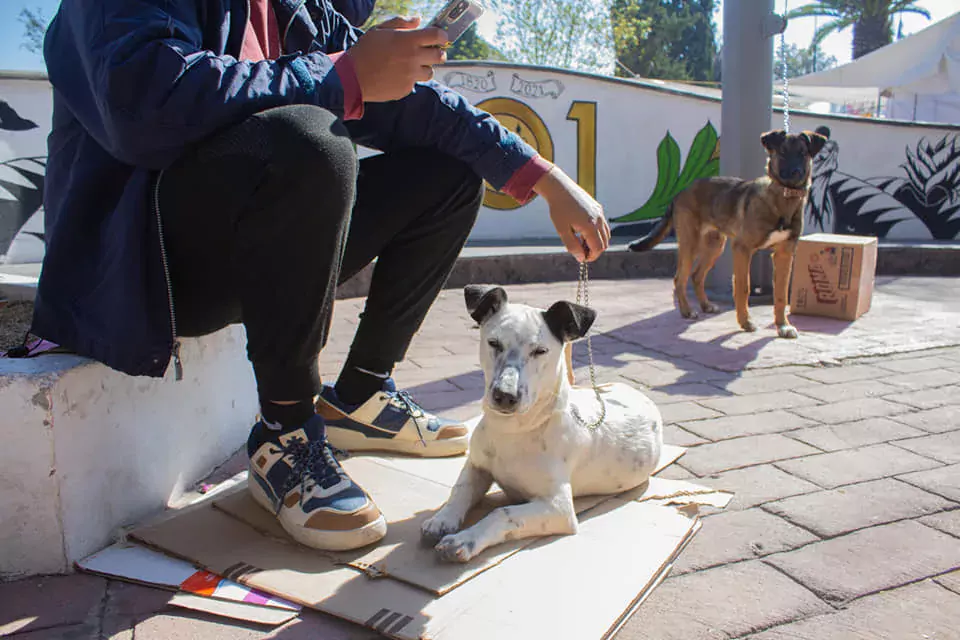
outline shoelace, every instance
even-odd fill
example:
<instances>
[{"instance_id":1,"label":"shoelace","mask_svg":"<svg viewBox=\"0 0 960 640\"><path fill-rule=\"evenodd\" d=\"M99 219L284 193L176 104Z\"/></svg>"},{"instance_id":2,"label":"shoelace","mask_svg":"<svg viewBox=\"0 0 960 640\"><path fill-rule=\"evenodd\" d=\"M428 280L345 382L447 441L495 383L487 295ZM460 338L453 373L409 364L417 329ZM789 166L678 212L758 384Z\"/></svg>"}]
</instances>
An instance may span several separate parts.
<instances>
[{"instance_id":1,"label":"shoelace","mask_svg":"<svg viewBox=\"0 0 960 640\"><path fill-rule=\"evenodd\" d=\"M324 440L307 441L297 436L288 440L286 445L280 445L271 452L282 457L290 456L291 472L278 494L283 497L298 485L300 490L300 504L302 505L305 497L310 489L316 485L324 486L325 481L347 477L335 455L346 457L347 453L334 447ZM282 500L277 509L278 514L283 505Z\"/></svg>"},{"instance_id":2,"label":"shoelace","mask_svg":"<svg viewBox=\"0 0 960 640\"><path fill-rule=\"evenodd\" d=\"M426 413L424 409L416 402L408 392L404 391L396 391L393 395L399 402L413 420L418 433L418 437L422 446L426 446L419 421L419 418L424 417Z\"/></svg>"}]
</instances>

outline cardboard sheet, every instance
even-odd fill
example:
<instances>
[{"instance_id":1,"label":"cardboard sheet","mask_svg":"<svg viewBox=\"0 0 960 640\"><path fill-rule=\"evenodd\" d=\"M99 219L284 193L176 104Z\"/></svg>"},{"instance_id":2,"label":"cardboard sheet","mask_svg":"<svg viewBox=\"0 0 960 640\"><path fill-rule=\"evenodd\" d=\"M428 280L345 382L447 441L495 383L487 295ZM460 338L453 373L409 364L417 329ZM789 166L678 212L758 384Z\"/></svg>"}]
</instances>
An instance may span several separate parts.
<instances>
[{"instance_id":1,"label":"cardboard sheet","mask_svg":"<svg viewBox=\"0 0 960 640\"><path fill-rule=\"evenodd\" d=\"M344 465L350 476L373 496L388 522L387 537L375 547L344 553L325 553L336 563L345 564L375 577L387 576L426 590L436 595L442 595L480 573L498 564L532 542L528 540L511 541L488 550L466 565L439 563L433 550L420 544L420 527L446 500L464 462L462 457L446 460L435 460L406 458L358 457L345 460ZM280 539L288 537L274 517L254 502L246 491L235 490L214 502L215 507L235 517L263 534ZM465 527L475 523L495 508L509 503L503 493L494 488L469 515ZM606 500L610 496L589 496L575 499L575 507L578 515ZM665 447L657 471L669 465L685 452L681 447ZM712 490L701 488L706 494Z\"/></svg>"},{"instance_id":2,"label":"cardboard sheet","mask_svg":"<svg viewBox=\"0 0 960 640\"><path fill-rule=\"evenodd\" d=\"M118 543L77 562L77 568L89 573L179 593L170 600L171 605L261 624L282 624L297 616L302 606L220 577L210 572L198 568L189 562L171 557L139 545Z\"/></svg>"},{"instance_id":3,"label":"cardboard sheet","mask_svg":"<svg viewBox=\"0 0 960 640\"><path fill-rule=\"evenodd\" d=\"M349 552L323 552L334 563L350 566L373 577L391 577L440 596L463 582L495 565L524 546L529 541L515 541L489 550L467 565L439 563L433 550L420 544L420 525L449 497L449 488L364 458L346 460L344 465L351 477L373 496L388 522L388 534L378 545ZM254 502L245 489L214 501L215 508L229 514L261 533L276 539L289 540L288 536L273 516Z\"/></svg>"},{"instance_id":4,"label":"cardboard sheet","mask_svg":"<svg viewBox=\"0 0 960 640\"><path fill-rule=\"evenodd\" d=\"M189 593L176 593L169 602L170 605L190 610L237 620L272 626L278 626L286 623L299 616L299 612L282 609L276 609L248 603L200 596Z\"/></svg>"},{"instance_id":5,"label":"cardboard sheet","mask_svg":"<svg viewBox=\"0 0 960 640\"><path fill-rule=\"evenodd\" d=\"M323 555L290 542L267 537L217 509L205 508L134 531L130 536L179 557L189 559L220 575L374 629L387 637L406 639L454 640L556 638L583 640L607 637L668 570L674 559L699 527L699 521L669 507L612 498L582 515L579 535L539 540L509 559L440 597L391 578L372 579Z\"/></svg>"},{"instance_id":6,"label":"cardboard sheet","mask_svg":"<svg viewBox=\"0 0 960 640\"><path fill-rule=\"evenodd\" d=\"M466 565L442 563L419 540L420 523L444 503L464 461L365 456L343 461L350 475L372 494L390 523L387 537L377 546L346 553L318 552L291 541L273 517L251 500L242 485L130 532L131 538L241 584L361 624L388 637L410 640L456 640L554 638L585 640L609 637L665 575L676 557L699 528L697 504L725 505L731 495L687 482L653 478L648 484L616 497L596 496L576 500L581 527L578 535L527 540L499 545ZM507 498L494 489L470 518L474 521ZM669 465L684 453L683 448L666 446L658 470Z\"/></svg>"}]
</instances>

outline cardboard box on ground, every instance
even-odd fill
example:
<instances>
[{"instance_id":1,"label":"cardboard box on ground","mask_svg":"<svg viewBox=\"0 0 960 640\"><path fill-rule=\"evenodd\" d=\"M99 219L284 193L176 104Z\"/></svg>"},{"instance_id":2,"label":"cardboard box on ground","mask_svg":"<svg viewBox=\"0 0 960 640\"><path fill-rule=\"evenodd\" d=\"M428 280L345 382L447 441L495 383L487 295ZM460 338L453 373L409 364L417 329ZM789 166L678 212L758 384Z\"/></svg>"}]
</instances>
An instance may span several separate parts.
<instances>
[{"instance_id":1,"label":"cardboard box on ground","mask_svg":"<svg viewBox=\"0 0 960 640\"><path fill-rule=\"evenodd\" d=\"M351 552L319 552L299 545L288 537L271 516L254 503L242 485L131 531L130 538L236 582L371 628L388 637L410 640L505 640L535 637L583 640L610 637L661 580L700 526L696 505L726 506L732 495L686 482L653 478L649 484L621 495L581 498L576 505L582 527L577 535L511 542L489 550L466 565L442 563L419 540L420 524L445 502L465 460L461 458L435 460L364 455L344 461L346 470L373 495L389 522L389 533L379 545ZM506 499L501 492L492 491L470 519L476 521ZM683 448L666 446L659 468L663 469L683 454Z\"/></svg>"},{"instance_id":2,"label":"cardboard box on ground","mask_svg":"<svg viewBox=\"0 0 960 640\"><path fill-rule=\"evenodd\" d=\"M855 320L868 311L872 300L877 262L878 242L876 237L816 233L802 237L798 242L793 269L790 308L791 313L797 315L823 316L845 320Z\"/></svg>"}]
</instances>

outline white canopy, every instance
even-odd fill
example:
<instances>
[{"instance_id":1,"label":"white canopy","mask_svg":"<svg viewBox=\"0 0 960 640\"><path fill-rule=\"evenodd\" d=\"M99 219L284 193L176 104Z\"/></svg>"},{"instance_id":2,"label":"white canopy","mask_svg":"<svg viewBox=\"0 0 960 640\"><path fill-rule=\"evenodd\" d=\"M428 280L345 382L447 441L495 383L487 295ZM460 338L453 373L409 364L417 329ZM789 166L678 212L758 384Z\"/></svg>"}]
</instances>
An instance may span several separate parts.
<instances>
[{"instance_id":1,"label":"white canopy","mask_svg":"<svg viewBox=\"0 0 960 640\"><path fill-rule=\"evenodd\" d=\"M938 106L949 119L937 118L941 122L960 122L960 12L922 30L842 66L793 79L790 83L793 92L804 97L829 101L835 103L875 101L881 94L900 106L900 110L917 111L921 105ZM916 116L901 113L895 117L923 120L918 111Z\"/></svg>"}]
</instances>

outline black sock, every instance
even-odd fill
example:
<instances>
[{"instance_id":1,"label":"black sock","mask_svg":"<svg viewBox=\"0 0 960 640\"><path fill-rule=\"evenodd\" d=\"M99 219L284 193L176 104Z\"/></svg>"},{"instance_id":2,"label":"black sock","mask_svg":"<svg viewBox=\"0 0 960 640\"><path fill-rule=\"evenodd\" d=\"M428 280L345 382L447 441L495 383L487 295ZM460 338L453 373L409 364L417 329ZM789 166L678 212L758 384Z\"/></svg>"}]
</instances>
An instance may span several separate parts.
<instances>
[{"instance_id":1,"label":"black sock","mask_svg":"<svg viewBox=\"0 0 960 640\"><path fill-rule=\"evenodd\" d=\"M384 381L390 377L393 367L393 363L382 362L371 362L360 364L348 357L335 386L337 397L346 404L357 405L364 403L377 392L382 389Z\"/></svg>"},{"instance_id":2,"label":"black sock","mask_svg":"<svg viewBox=\"0 0 960 640\"><path fill-rule=\"evenodd\" d=\"M261 400L261 411L264 422L271 428L285 430L298 428L313 416L315 411L313 399L299 401L293 404L279 404L265 400Z\"/></svg>"}]
</instances>

